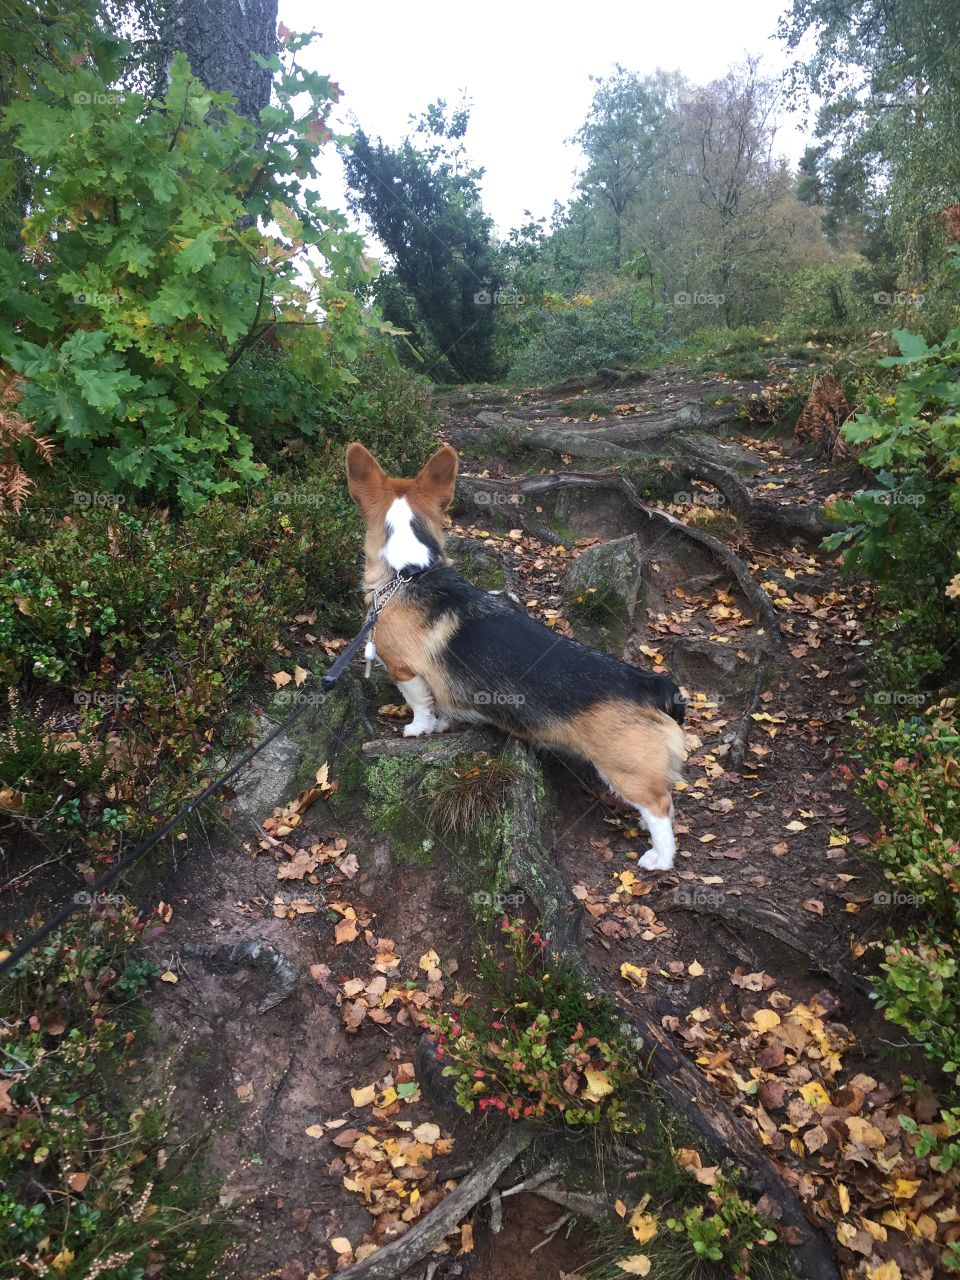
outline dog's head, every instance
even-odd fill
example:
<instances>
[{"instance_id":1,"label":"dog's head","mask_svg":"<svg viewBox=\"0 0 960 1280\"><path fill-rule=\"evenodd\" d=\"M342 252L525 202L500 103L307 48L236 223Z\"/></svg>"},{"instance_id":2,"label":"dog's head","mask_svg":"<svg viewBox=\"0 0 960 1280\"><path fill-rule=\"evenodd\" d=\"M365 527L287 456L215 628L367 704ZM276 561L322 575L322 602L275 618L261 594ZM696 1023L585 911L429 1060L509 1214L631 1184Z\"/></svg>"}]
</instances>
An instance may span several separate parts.
<instances>
[{"instance_id":1,"label":"dog's head","mask_svg":"<svg viewBox=\"0 0 960 1280\"><path fill-rule=\"evenodd\" d=\"M379 560L395 571L427 568L442 556L443 538L443 513L453 499L458 467L457 453L450 445L441 446L415 478L397 478L388 476L365 446L356 442L349 445L346 454L346 470L350 495L358 506L367 525L366 550L368 569Z\"/></svg>"}]
</instances>

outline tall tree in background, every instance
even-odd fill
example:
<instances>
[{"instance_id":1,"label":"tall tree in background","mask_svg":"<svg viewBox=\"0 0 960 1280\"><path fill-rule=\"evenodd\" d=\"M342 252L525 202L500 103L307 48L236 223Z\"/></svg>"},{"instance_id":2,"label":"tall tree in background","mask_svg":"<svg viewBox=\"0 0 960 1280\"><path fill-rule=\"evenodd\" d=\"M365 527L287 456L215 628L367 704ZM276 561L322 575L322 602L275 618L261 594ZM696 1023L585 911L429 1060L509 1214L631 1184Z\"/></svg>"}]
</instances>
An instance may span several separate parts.
<instances>
[{"instance_id":1,"label":"tall tree in background","mask_svg":"<svg viewBox=\"0 0 960 1280\"><path fill-rule=\"evenodd\" d=\"M817 121L820 171L826 186L834 189L834 212L875 224L887 220L905 285L925 282L938 260L943 239L942 210L960 202L960 7L955 0L795 0L781 23L780 35L794 51L811 32L815 37L814 53L794 67L797 92L811 91L823 101Z\"/></svg>"},{"instance_id":2,"label":"tall tree in background","mask_svg":"<svg viewBox=\"0 0 960 1280\"><path fill-rule=\"evenodd\" d=\"M378 298L389 320L411 329L424 350L434 377L454 376L463 381L483 381L495 375L497 363L494 348L494 308L502 271L491 220L483 211L478 183L483 171L468 167L462 146L470 115L465 107L448 114L443 101L430 105L411 136L395 149L357 129L344 157L351 209L365 218L393 261L378 287Z\"/></svg>"},{"instance_id":3,"label":"tall tree in background","mask_svg":"<svg viewBox=\"0 0 960 1280\"><path fill-rule=\"evenodd\" d=\"M623 264L625 228L631 213L652 173L662 158L667 145L667 122L670 111L671 81L661 73L654 77L641 77L617 65L614 75L598 81L588 118L573 139L584 151L587 162L578 187L595 209L605 212L612 228L613 268L618 271Z\"/></svg>"}]
</instances>

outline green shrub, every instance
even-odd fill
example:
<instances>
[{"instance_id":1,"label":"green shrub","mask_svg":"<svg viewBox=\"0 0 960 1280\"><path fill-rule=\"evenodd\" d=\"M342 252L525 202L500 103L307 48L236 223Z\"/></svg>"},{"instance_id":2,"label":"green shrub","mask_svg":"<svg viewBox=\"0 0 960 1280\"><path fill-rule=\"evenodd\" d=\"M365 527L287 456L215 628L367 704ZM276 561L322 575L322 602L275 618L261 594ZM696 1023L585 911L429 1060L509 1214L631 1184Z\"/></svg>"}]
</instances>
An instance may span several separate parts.
<instances>
[{"instance_id":1,"label":"green shrub","mask_svg":"<svg viewBox=\"0 0 960 1280\"><path fill-rule=\"evenodd\" d=\"M957 569L957 551L960 546L960 489L956 478L960 449L960 327L932 347L919 335L899 330L893 333L902 355L881 359L880 366L902 368L903 376L892 396L869 395L865 409L842 429L843 439L859 448L862 463L873 471L875 485L833 505L829 512L849 527L825 540L827 549L844 548L844 568L864 572L877 580L889 614L884 626L892 642L886 651L890 668L905 683L947 675L956 667L960 650L960 603L949 588Z\"/></svg>"},{"instance_id":2,"label":"green shrub","mask_svg":"<svg viewBox=\"0 0 960 1280\"><path fill-rule=\"evenodd\" d=\"M544 958L545 940L535 931L530 933L522 920L504 920L501 927L506 939L505 956L488 944L481 952L477 966L478 994L467 999L455 1015L441 1016L436 1025L439 1056L448 1060L443 1072L454 1079L457 1102L467 1111L501 1111L513 1119L562 1120L569 1124L618 1124L624 1117L624 1091L638 1076L613 1010L592 999L574 973Z\"/></svg>"},{"instance_id":3,"label":"green shrub","mask_svg":"<svg viewBox=\"0 0 960 1280\"><path fill-rule=\"evenodd\" d=\"M653 353L663 349L667 323L662 308L637 301L635 290L620 288L603 297L580 295L569 301L550 294L524 321L530 340L514 361L507 376L509 383L521 385L549 383L576 376L594 374L600 366L636 367Z\"/></svg>"},{"instance_id":4,"label":"green shrub","mask_svg":"<svg viewBox=\"0 0 960 1280\"><path fill-rule=\"evenodd\" d=\"M12 1276L54 1274L64 1280L83 1280L100 1273L117 1280L142 1280L148 1264L182 1280L199 1280L211 1274L225 1249L203 1166L202 1144L195 1138L172 1149L165 1139L170 1110L161 1083L155 1092L144 1084L141 1064L135 1066L138 1041L144 1034L135 999L156 971L136 950L142 938L163 928L158 916L144 924L127 904L114 900L90 905L4 976L1 992L4 1118L0 1135L0 1273Z\"/></svg>"},{"instance_id":5,"label":"green shrub","mask_svg":"<svg viewBox=\"0 0 960 1280\"><path fill-rule=\"evenodd\" d=\"M246 377L243 411L231 393L230 373L271 339L282 353L279 389L294 402L286 412L288 424L316 433L319 406L333 406L356 379L350 369L370 340L359 297L376 272L341 215L324 210L306 186L322 143L332 137L323 121L340 91L327 78L298 68L294 56L310 37L288 40L288 66L273 58L275 104L264 108L257 124L230 111L231 95L210 93L193 76L183 54L174 56L164 100L111 90L110 67L98 67L82 48L73 59L42 61L32 70L43 91L29 83L0 116L0 134L28 163L34 176L23 231L24 257L0 249L0 357L25 379L19 412L60 447L60 466L106 490L172 497L187 508L263 477L242 419L245 413L261 422L277 405L278 377ZM259 229L270 222L280 229L275 236ZM258 354L259 369L272 358Z\"/></svg>"},{"instance_id":6,"label":"green shrub","mask_svg":"<svg viewBox=\"0 0 960 1280\"><path fill-rule=\"evenodd\" d=\"M950 704L907 722L859 724L858 754L862 767L857 776L856 792L880 821L880 828L867 853L879 863L891 888L877 898L895 908L899 926L884 947L883 976L877 981L878 1003L889 1019L909 1032L931 1060L960 1086L960 975L957 960L960 955L960 805L958 784L960 736Z\"/></svg>"}]
</instances>

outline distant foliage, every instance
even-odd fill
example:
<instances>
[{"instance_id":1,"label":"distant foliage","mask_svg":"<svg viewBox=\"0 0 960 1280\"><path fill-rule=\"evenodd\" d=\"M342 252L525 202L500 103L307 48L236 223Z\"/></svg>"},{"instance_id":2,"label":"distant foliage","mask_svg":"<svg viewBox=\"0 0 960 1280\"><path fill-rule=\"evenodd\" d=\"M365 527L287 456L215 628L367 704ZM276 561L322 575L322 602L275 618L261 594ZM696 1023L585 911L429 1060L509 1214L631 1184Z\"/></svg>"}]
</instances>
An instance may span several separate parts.
<instances>
[{"instance_id":1,"label":"distant foliage","mask_svg":"<svg viewBox=\"0 0 960 1280\"><path fill-rule=\"evenodd\" d=\"M635 291L629 287L616 290L606 297L576 296L570 301L548 295L540 307L525 318L531 335L529 343L513 363L507 376L510 381L521 385L557 382L571 376L595 374L599 367L610 366L621 368L638 367L650 354L664 349L667 322L663 308L638 299Z\"/></svg>"},{"instance_id":2,"label":"distant foliage","mask_svg":"<svg viewBox=\"0 0 960 1280\"><path fill-rule=\"evenodd\" d=\"M252 352L270 340L320 404L333 402L354 379L350 367L370 341L358 296L375 274L358 236L347 231L342 216L326 211L305 184L322 144L331 137L324 118L340 92L329 78L298 68L294 57L308 37L289 41L285 66L275 59L277 105L264 108L257 123L234 114L229 94L211 94L194 78L183 55L174 58L164 99L111 90L110 71L83 57L34 69L42 91L16 98L2 114L3 137L33 168L30 208L23 227L24 254L0 251L0 357L25 380L18 412L59 446L62 465L106 488L174 498L186 507L262 475L225 380ZM259 227L273 221L279 229L271 235Z\"/></svg>"},{"instance_id":3,"label":"distant foliage","mask_svg":"<svg viewBox=\"0 0 960 1280\"><path fill-rule=\"evenodd\" d=\"M437 380L485 381L497 374L494 309L502 272L491 219L483 212L479 186L482 171L467 167L461 144L469 119L466 107L448 114L443 101L430 105L412 136L395 149L357 130L343 157L354 210L366 219L393 259L389 288L382 285L378 295L388 320L411 328L413 340L423 346L429 372Z\"/></svg>"}]
</instances>

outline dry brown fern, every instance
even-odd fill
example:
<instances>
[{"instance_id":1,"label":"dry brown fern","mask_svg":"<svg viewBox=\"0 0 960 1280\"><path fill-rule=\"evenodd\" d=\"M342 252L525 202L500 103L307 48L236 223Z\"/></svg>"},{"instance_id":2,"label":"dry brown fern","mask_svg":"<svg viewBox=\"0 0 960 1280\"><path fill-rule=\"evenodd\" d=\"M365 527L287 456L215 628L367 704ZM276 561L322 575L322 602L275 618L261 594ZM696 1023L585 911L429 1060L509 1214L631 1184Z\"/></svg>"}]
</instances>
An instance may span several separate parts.
<instances>
[{"instance_id":1,"label":"dry brown fern","mask_svg":"<svg viewBox=\"0 0 960 1280\"><path fill-rule=\"evenodd\" d=\"M840 435L840 429L850 416L850 409L840 384L834 375L828 371L816 377L805 405L796 425L795 436L797 441L811 441L815 445L817 456L831 462L851 459L857 456Z\"/></svg>"},{"instance_id":2,"label":"dry brown fern","mask_svg":"<svg viewBox=\"0 0 960 1280\"><path fill-rule=\"evenodd\" d=\"M960 204L954 203L942 210L940 216L943 221L947 243L952 244L960 244Z\"/></svg>"},{"instance_id":3,"label":"dry brown fern","mask_svg":"<svg viewBox=\"0 0 960 1280\"><path fill-rule=\"evenodd\" d=\"M10 373L0 373L0 515L11 510L16 514L21 511L34 483L17 459L16 450L26 442L31 443L39 456L48 464L52 464L54 446L48 439L34 434L34 428L17 413L14 407L19 401L21 393L18 376Z\"/></svg>"}]
</instances>

